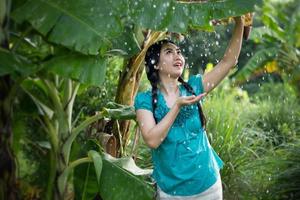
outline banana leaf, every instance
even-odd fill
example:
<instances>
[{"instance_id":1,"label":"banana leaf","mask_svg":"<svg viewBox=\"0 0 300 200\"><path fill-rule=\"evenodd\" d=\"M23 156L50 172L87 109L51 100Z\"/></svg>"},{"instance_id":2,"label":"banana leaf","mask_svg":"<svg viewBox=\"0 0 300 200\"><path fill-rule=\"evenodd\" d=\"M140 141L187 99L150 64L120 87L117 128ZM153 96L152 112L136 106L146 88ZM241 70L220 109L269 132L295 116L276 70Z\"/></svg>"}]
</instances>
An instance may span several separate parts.
<instances>
[{"instance_id":1,"label":"banana leaf","mask_svg":"<svg viewBox=\"0 0 300 200\"><path fill-rule=\"evenodd\" d=\"M68 54L55 57L43 63L43 66L49 70L49 71L67 78L71 78L80 82L85 83L91 85L101 85L104 81L106 70L106 64L107 62L105 58L97 56L89 56L72 53L73 54Z\"/></svg>"},{"instance_id":2,"label":"banana leaf","mask_svg":"<svg viewBox=\"0 0 300 200\"><path fill-rule=\"evenodd\" d=\"M238 81L244 81L253 74L254 71L261 68L266 62L273 60L275 60L278 53L278 48L274 47L269 47L271 48L263 49L262 49L256 52L250 59L243 68L239 71L235 77L235 80Z\"/></svg>"},{"instance_id":3,"label":"banana leaf","mask_svg":"<svg viewBox=\"0 0 300 200\"><path fill-rule=\"evenodd\" d=\"M97 184L96 175L94 167L90 164L83 164L77 167L75 170L74 178L76 199L93 199L97 194L100 195L103 200L117 200L121 199L136 200L152 200L154 196L154 190L150 182L145 181L152 170L147 170L141 169L135 165L134 161L130 158L114 158L104 153L102 170L100 180L100 185Z\"/></svg>"},{"instance_id":4,"label":"banana leaf","mask_svg":"<svg viewBox=\"0 0 300 200\"><path fill-rule=\"evenodd\" d=\"M70 0L61 1L59 0L28 0L25 4L13 11L12 15L14 20L19 23L27 21L51 42L62 45L79 52L93 55L102 54L109 50L114 49L112 41L118 38L129 30L124 27L129 24L160 31L185 32L191 27L203 27L203 30L211 30L210 19L221 19L244 14L253 11L255 6L261 4L261 0L243 1L238 0L216 1L210 1L203 3L186 3L170 0L154 0L132 1L126 0L114 1L110 0L100 1L86 1L80 0L75 3ZM123 50L128 44L120 41L118 48ZM132 40L131 45L135 45ZM121 49L120 45L124 46Z\"/></svg>"}]
</instances>

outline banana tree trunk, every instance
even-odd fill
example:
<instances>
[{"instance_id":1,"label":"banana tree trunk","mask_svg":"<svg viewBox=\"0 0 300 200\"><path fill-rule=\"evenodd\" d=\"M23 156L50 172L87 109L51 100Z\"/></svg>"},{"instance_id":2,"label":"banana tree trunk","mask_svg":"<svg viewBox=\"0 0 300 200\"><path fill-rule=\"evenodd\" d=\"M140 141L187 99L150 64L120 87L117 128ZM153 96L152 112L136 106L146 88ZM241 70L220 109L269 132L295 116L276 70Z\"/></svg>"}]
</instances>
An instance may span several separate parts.
<instances>
[{"instance_id":1,"label":"banana tree trunk","mask_svg":"<svg viewBox=\"0 0 300 200\"><path fill-rule=\"evenodd\" d=\"M118 87L115 101L120 104L127 105L133 105L133 101L138 89L140 81L144 68L143 62L145 54L149 46L157 41L165 35L165 32L152 32L148 31L148 33L144 40L140 53L131 58L128 62L125 62L123 70L119 79ZM118 149L118 156L121 156L122 152L120 150L125 148L128 142L129 138L130 121L128 119L117 124L117 128L113 131L115 136L118 138L117 151Z\"/></svg>"}]
</instances>

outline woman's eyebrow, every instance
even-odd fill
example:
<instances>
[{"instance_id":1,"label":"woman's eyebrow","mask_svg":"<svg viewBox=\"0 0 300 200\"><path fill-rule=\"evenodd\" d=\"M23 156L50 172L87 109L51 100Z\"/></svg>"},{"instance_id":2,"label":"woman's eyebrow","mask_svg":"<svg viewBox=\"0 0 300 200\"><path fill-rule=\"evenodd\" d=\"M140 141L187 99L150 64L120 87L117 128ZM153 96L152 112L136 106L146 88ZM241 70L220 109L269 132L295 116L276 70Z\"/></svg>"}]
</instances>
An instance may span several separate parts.
<instances>
[{"instance_id":1,"label":"woman's eyebrow","mask_svg":"<svg viewBox=\"0 0 300 200\"><path fill-rule=\"evenodd\" d=\"M173 51L174 49L175 48L168 47L164 49L164 51L168 51L169 50ZM176 48L175 51L181 51L180 48Z\"/></svg>"}]
</instances>

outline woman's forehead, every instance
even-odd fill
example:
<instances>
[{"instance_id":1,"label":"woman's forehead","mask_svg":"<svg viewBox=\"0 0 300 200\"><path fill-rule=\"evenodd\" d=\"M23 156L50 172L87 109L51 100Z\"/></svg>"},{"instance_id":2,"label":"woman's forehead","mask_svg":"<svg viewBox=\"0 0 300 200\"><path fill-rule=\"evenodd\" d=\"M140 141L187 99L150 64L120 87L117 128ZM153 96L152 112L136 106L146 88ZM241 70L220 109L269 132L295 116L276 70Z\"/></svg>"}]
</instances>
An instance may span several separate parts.
<instances>
[{"instance_id":1,"label":"woman's forehead","mask_svg":"<svg viewBox=\"0 0 300 200\"><path fill-rule=\"evenodd\" d=\"M166 43L168 44L164 44L162 47L162 50L169 48L177 50L175 49L181 49L179 47L174 44L170 43Z\"/></svg>"}]
</instances>

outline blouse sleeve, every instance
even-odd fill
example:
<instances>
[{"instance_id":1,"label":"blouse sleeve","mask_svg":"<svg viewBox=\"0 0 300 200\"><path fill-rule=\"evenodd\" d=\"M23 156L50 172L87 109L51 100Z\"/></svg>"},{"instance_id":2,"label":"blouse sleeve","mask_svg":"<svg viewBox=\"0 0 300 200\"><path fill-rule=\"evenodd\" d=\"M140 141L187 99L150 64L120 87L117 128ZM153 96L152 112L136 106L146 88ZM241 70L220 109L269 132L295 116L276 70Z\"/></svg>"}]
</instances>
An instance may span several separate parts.
<instances>
[{"instance_id":1,"label":"blouse sleeve","mask_svg":"<svg viewBox=\"0 0 300 200\"><path fill-rule=\"evenodd\" d=\"M188 82L192 87L194 90L196 94L197 95L198 95L204 92L204 90L202 80L202 75L200 74L195 75L191 76L189 80L188 81Z\"/></svg>"},{"instance_id":2,"label":"blouse sleeve","mask_svg":"<svg viewBox=\"0 0 300 200\"><path fill-rule=\"evenodd\" d=\"M152 113L152 98L151 94L148 93L150 92L141 92L143 93L138 93L136 97L135 96L134 105L135 110L141 109L145 109L151 111Z\"/></svg>"}]
</instances>

